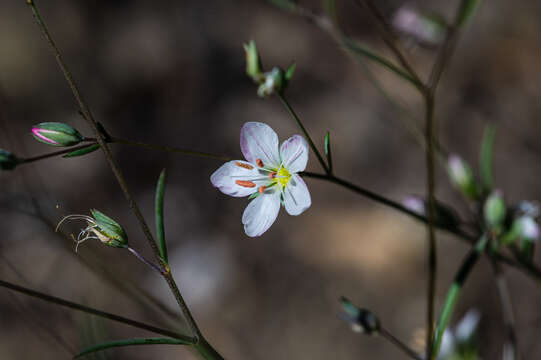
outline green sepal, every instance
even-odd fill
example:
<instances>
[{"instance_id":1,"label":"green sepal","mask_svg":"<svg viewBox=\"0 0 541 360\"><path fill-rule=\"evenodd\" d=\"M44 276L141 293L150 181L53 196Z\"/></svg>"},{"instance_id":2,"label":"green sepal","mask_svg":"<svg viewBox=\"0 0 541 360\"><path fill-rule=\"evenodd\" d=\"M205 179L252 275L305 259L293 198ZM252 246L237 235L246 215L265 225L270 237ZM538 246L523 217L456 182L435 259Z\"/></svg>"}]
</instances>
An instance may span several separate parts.
<instances>
[{"instance_id":1,"label":"green sepal","mask_svg":"<svg viewBox=\"0 0 541 360\"><path fill-rule=\"evenodd\" d=\"M103 242L107 245L114 247L119 247L124 248L128 246L128 239L127 235L121 225L114 220L99 211L95 209L90 210L90 211L98 226L98 230L110 240L107 242Z\"/></svg>"},{"instance_id":2,"label":"green sepal","mask_svg":"<svg viewBox=\"0 0 541 360\"><path fill-rule=\"evenodd\" d=\"M63 156L64 158L68 158L82 156L93 152L100 148L100 145L98 144L93 144L86 147L69 153Z\"/></svg>"},{"instance_id":3,"label":"green sepal","mask_svg":"<svg viewBox=\"0 0 541 360\"><path fill-rule=\"evenodd\" d=\"M256 46L255 41L251 40L243 45L245 51L246 61L246 73L254 82L259 84L263 82L264 78L263 69L260 57Z\"/></svg>"},{"instance_id":4,"label":"green sepal","mask_svg":"<svg viewBox=\"0 0 541 360\"><path fill-rule=\"evenodd\" d=\"M284 77L287 82L289 82L293 76L296 68L296 63L293 63L286 69Z\"/></svg>"},{"instance_id":5,"label":"green sepal","mask_svg":"<svg viewBox=\"0 0 541 360\"><path fill-rule=\"evenodd\" d=\"M190 341L168 338L136 338L130 339L106 342L101 344L94 345L85 349L73 357L73 359L76 359L92 353L104 350L118 347L122 347L140 345L168 344L171 345L193 345L193 342L188 342Z\"/></svg>"},{"instance_id":6,"label":"green sepal","mask_svg":"<svg viewBox=\"0 0 541 360\"><path fill-rule=\"evenodd\" d=\"M15 168L19 163L19 159L12 153L8 151L1 149L0 150L0 169L3 170L11 170Z\"/></svg>"}]
</instances>

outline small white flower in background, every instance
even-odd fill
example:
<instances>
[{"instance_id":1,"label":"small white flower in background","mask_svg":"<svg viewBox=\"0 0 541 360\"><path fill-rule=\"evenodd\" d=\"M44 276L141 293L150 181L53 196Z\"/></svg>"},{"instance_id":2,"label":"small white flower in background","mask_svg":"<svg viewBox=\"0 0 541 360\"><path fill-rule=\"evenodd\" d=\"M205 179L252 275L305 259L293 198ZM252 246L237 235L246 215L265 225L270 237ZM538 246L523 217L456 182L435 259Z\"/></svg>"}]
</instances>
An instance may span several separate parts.
<instances>
[{"instance_id":1,"label":"small white flower in background","mask_svg":"<svg viewBox=\"0 0 541 360\"><path fill-rule=\"evenodd\" d=\"M259 122L248 122L243 125L240 135L240 142L241 150L246 160L236 160L227 162L212 174L210 179L213 185L225 194L236 197L249 196L254 199L250 202L243 213L242 220L246 234L251 237L260 236L273 224L277 217L281 203L290 215L299 215L311 206L311 197L305 182L297 173L305 169L308 159L308 146L304 138L299 135L294 135L279 145L278 135L267 125Z\"/></svg>"},{"instance_id":2,"label":"small white flower in background","mask_svg":"<svg viewBox=\"0 0 541 360\"><path fill-rule=\"evenodd\" d=\"M440 350L437 359L440 360L447 359L457 351L457 346L468 343L472 338L478 327L481 315L479 311L475 309L470 309L464 316L457 325L453 329L449 328L445 330L442 339Z\"/></svg>"}]
</instances>

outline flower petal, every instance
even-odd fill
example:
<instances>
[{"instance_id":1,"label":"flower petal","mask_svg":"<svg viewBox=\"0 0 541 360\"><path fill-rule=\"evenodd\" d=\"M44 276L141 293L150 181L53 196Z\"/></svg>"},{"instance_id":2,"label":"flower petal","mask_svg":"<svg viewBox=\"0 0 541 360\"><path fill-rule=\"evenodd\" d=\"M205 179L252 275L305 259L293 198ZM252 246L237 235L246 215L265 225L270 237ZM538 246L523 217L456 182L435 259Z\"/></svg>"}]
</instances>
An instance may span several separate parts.
<instances>
[{"instance_id":1,"label":"flower petal","mask_svg":"<svg viewBox=\"0 0 541 360\"><path fill-rule=\"evenodd\" d=\"M259 171L255 166L244 161L234 160L224 164L212 174L210 179L212 184L225 194L236 197L242 197L247 196L257 191L261 181L268 181L264 175L262 176ZM249 182L253 182L254 186L240 186L237 181L246 182L245 185Z\"/></svg>"},{"instance_id":2,"label":"flower petal","mask_svg":"<svg viewBox=\"0 0 541 360\"><path fill-rule=\"evenodd\" d=\"M293 174L287 185L283 191L284 205L287 212L291 215L299 215L310 207L311 203L311 199L309 191L303 179L297 174Z\"/></svg>"},{"instance_id":3,"label":"flower petal","mask_svg":"<svg viewBox=\"0 0 541 360\"><path fill-rule=\"evenodd\" d=\"M277 217L280 207L280 193L277 189L267 190L267 191L250 202L243 213L242 220L246 235L253 237L259 236L262 234L273 224Z\"/></svg>"},{"instance_id":4,"label":"flower petal","mask_svg":"<svg viewBox=\"0 0 541 360\"><path fill-rule=\"evenodd\" d=\"M260 159L266 167L272 167L277 168L280 163L280 158L278 149L279 143L278 136L271 127L263 123L257 122L246 122L241 129L240 142L241 150L247 161L253 164L256 164L258 159Z\"/></svg>"},{"instance_id":5,"label":"flower petal","mask_svg":"<svg viewBox=\"0 0 541 360\"><path fill-rule=\"evenodd\" d=\"M291 173L294 173L302 171L305 169L307 164L309 151L307 142L302 136L298 135L294 135L282 143L280 150L280 154L283 166Z\"/></svg>"}]
</instances>

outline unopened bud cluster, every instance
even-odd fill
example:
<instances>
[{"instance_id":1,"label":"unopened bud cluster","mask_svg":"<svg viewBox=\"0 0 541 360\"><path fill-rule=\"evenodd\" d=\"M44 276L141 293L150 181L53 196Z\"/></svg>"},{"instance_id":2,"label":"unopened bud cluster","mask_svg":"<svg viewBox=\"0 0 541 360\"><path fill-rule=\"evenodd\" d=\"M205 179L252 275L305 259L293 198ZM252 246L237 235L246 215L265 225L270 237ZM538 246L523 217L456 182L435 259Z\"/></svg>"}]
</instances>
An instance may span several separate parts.
<instances>
[{"instance_id":1,"label":"unopened bud cluster","mask_svg":"<svg viewBox=\"0 0 541 360\"><path fill-rule=\"evenodd\" d=\"M285 71L279 67L275 67L271 70L267 72L264 72L260 56L254 41L250 41L249 43L244 44L244 48L246 56L246 73L255 83L259 85L258 90L258 95L261 97L268 97L274 94L282 94L293 74L295 67L294 63Z\"/></svg>"},{"instance_id":2,"label":"unopened bud cluster","mask_svg":"<svg viewBox=\"0 0 541 360\"><path fill-rule=\"evenodd\" d=\"M370 311L369 310L360 308L351 303L347 298L343 297L341 298L342 306L342 311L341 316L345 321L349 323L353 331L370 335L379 333L380 328L380 322L377 316Z\"/></svg>"}]
</instances>

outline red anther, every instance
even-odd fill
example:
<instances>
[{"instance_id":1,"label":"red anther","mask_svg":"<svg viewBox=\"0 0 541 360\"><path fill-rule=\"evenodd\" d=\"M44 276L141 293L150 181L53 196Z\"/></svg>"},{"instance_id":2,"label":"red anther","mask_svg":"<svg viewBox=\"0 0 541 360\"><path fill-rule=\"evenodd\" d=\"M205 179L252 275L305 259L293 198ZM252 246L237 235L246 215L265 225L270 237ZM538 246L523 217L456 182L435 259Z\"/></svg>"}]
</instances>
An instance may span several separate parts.
<instances>
[{"instance_id":1,"label":"red anther","mask_svg":"<svg viewBox=\"0 0 541 360\"><path fill-rule=\"evenodd\" d=\"M266 188L266 186L260 186L258 190L260 194L263 194Z\"/></svg>"},{"instance_id":2,"label":"red anther","mask_svg":"<svg viewBox=\"0 0 541 360\"><path fill-rule=\"evenodd\" d=\"M249 165L250 164L242 163L237 161L236 163L235 161L236 166L237 166L248 169L249 170L253 169L253 166Z\"/></svg>"},{"instance_id":3,"label":"red anther","mask_svg":"<svg viewBox=\"0 0 541 360\"><path fill-rule=\"evenodd\" d=\"M254 182L242 180L236 180L235 183L240 186L244 187L251 188L255 187L256 185Z\"/></svg>"},{"instance_id":4,"label":"red anther","mask_svg":"<svg viewBox=\"0 0 541 360\"><path fill-rule=\"evenodd\" d=\"M277 173L274 171L270 173L269 176L270 179L274 179L276 177Z\"/></svg>"},{"instance_id":5,"label":"red anther","mask_svg":"<svg viewBox=\"0 0 541 360\"><path fill-rule=\"evenodd\" d=\"M256 164L260 167L264 167L264 164L262 160L258 158L257 160L256 158Z\"/></svg>"}]
</instances>

